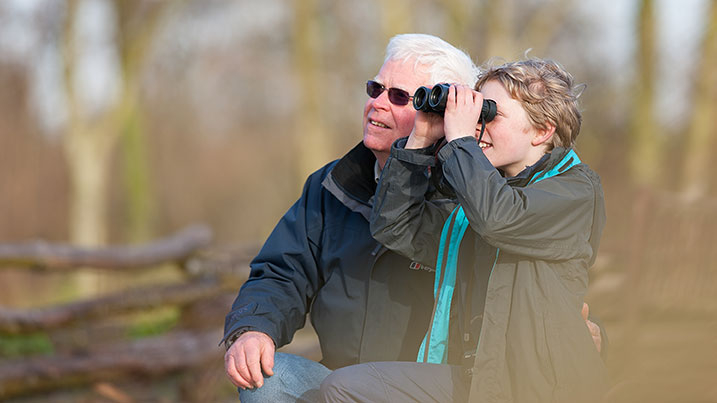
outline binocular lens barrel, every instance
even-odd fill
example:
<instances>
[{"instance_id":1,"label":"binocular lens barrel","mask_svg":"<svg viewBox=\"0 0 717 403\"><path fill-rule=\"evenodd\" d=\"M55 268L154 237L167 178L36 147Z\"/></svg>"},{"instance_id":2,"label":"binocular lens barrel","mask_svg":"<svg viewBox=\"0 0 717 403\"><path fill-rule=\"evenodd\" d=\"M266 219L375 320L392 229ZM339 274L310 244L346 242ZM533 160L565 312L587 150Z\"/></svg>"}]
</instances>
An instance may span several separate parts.
<instances>
[{"instance_id":1,"label":"binocular lens barrel","mask_svg":"<svg viewBox=\"0 0 717 403\"><path fill-rule=\"evenodd\" d=\"M416 110L444 115L450 84L441 83L436 85L430 89L424 86L418 88L415 92L413 98L413 105ZM497 112L497 106L494 100L484 98L481 113L481 119L487 123L493 120Z\"/></svg>"},{"instance_id":2,"label":"binocular lens barrel","mask_svg":"<svg viewBox=\"0 0 717 403\"><path fill-rule=\"evenodd\" d=\"M441 112L445 112L449 88L450 90L450 85L446 84L436 84L431 90L429 100L429 104L433 110Z\"/></svg>"},{"instance_id":3,"label":"binocular lens barrel","mask_svg":"<svg viewBox=\"0 0 717 403\"><path fill-rule=\"evenodd\" d=\"M430 112L431 108L429 104L429 98L431 90L428 88L423 86L418 88L414 94L413 101L414 109L426 112Z\"/></svg>"}]
</instances>

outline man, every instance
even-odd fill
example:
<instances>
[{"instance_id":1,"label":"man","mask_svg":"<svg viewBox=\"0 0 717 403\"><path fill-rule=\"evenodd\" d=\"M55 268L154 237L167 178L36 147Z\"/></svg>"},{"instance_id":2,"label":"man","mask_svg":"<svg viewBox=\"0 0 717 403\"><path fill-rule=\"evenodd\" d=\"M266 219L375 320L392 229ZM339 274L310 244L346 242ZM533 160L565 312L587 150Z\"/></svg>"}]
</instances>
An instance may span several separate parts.
<instances>
[{"instance_id":1,"label":"man","mask_svg":"<svg viewBox=\"0 0 717 403\"><path fill-rule=\"evenodd\" d=\"M374 361L414 361L430 318L433 301L433 269L411 261L386 249L370 236L369 221L377 178L387 159L394 141L411 133L415 115L410 96L419 87L448 81L473 86L479 73L468 55L433 35L406 34L393 37L387 46L385 61L377 76L367 83L368 98L363 113L363 141L338 161L331 162L310 176L299 199L282 218L251 265L250 278L242 287L226 319L224 343L228 348L225 358L225 368L230 379L239 388L241 401L317 401L320 383L334 369L358 363ZM275 348L289 343L296 330L303 327L307 313L311 313L311 319L318 336L323 357L321 364L289 354L275 354Z\"/></svg>"}]
</instances>

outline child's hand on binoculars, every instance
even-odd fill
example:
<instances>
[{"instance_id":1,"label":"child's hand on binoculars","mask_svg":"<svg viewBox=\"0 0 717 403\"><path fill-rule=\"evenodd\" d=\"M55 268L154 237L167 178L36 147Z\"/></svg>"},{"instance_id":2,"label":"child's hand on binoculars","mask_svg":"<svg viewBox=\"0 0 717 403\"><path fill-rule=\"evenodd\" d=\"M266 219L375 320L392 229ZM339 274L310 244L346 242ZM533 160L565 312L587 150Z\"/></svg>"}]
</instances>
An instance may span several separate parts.
<instances>
[{"instance_id":1,"label":"child's hand on binoculars","mask_svg":"<svg viewBox=\"0 0 717 403\"><path fill-rule=\"evenodd\" d=\"M449 142L459 138L470 136L473 137L476 129L476 123L480 117L483 104L483 95L470 87L463 85L452 85L449 90L444 119L444 129L446 140Z\"/></svg>"}]
</instances>

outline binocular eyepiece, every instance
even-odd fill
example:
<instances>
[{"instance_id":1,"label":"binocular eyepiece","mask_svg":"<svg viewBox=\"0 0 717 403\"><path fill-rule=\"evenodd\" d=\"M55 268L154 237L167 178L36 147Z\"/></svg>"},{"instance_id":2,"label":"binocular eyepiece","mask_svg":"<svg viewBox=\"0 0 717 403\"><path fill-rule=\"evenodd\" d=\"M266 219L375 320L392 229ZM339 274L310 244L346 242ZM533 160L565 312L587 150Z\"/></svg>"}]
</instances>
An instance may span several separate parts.
<instances>
[{"instance_id":1,"label":"binocular eyepiece","mask_svg":"<svg viewBox=\"0 0 717 403\"><path fill-rule=\"evenodd\" d=\"M413 98L413 107L417 110L434 113L444 116L450 84L441 83L434 86L430 89L424 86L419 87L415 92ZM484 99L481 111L480 119L486 123L492 121L496 115L497 111L496 103L491 99Z\"/></svg>"}]
</instances>

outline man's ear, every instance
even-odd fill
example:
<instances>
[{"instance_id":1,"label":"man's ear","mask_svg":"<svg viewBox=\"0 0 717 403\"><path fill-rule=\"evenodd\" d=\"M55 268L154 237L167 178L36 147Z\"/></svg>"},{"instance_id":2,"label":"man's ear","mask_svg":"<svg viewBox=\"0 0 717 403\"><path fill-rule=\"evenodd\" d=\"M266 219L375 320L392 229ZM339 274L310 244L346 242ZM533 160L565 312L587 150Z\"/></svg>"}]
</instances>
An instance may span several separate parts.
<instances>
[{"instance_id":1,"label":"man's ear","mask_svg":"<svg viewBox=\"0 0 717 403\"><path fill-rule=\"evenodd\" d=\"M548 124L546 128L537 130L531 142L532 146L538 146L548 144L552 137L555 133L555 126Z\"/></svg>"}]
</instances>

